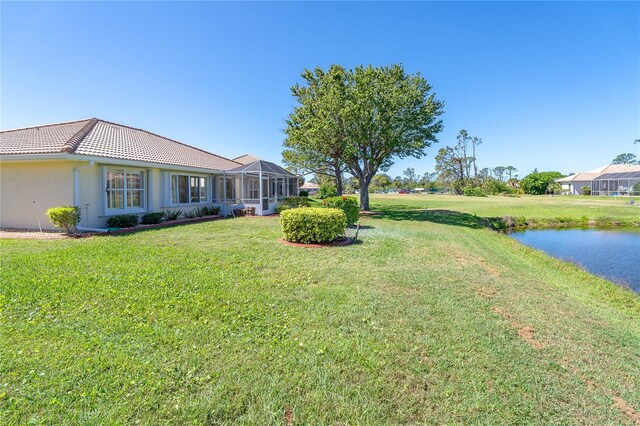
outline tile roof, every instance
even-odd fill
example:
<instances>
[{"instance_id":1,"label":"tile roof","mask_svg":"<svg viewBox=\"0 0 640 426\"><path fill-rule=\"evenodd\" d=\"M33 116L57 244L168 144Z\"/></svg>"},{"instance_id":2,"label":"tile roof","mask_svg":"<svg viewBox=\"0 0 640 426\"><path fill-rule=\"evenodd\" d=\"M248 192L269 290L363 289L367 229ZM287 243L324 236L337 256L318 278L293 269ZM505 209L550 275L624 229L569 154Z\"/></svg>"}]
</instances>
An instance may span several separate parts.
<instances>
[{"instance_id":1,"label":"tile roof","mask_svg":"<svg viewBox=\"0 0 640 426\"><path fill-rule=\"evenodd\" d=\"M10 130L0 132L0 154L4 155L9 154L27 154L50 153L60 153L68 142L84 128L92 119L86 119L77 121L55 124Z\"/></svg>"},{"instance_id":2,"label":"tile roof","mask_svg":"<svg viewBox=\"0 0 640 426\"><path fill-rule=\"evenodd\" d=\"M0 132L0 155L26 154L67 153L90 156L199 168L214 169L228 169L237 167L240 163L147 131L93 118L79 121L4 131Z\"/></svg>"},{"instance_id":3,"label":"tile roof","mask_svg":"<svg viewBox=\"0 0 640 426\"><path fill-rule=\"evenodd\" d=\"M572 175L556 180L558 182L589 181L594 180L605 174L618 173L633 172L640 171L640 165L626 164L610 164L593 170Z\"/></svg>"}]
</instances>

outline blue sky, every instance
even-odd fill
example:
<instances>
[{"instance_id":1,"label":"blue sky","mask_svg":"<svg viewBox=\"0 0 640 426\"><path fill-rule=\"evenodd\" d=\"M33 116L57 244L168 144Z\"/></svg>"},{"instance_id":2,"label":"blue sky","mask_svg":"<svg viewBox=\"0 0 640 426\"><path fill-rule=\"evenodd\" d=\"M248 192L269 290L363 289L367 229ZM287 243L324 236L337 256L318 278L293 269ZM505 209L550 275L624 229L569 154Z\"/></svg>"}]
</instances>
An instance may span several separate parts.
<instances>
[{"instance_id":1,"label":"blue sky","mask_svg":"<svg viewBox=\"0 0 640 426\"><path fill-rule=\"evenodd\" d=\"M481 166L514 165L522 176L534 169L570 172L599 167L621 152L640 153L633 141L640 136L640 2L555 2L293 3L142 2L138 3L33 3L1 2L0 128L4 129L84 118L93 116L145 129L230 157L249 152L272 161L281 161L284 121L295 104L289 90L304 69L317 66L403 63L408 72L422 72L445 104L444 130L425 158L398 160L388 173L395 177L411 166L420 174L433 170L437 148L455 143L455 136L463 128L484 140L477 157Z\"/></svg>"}]
</instances>

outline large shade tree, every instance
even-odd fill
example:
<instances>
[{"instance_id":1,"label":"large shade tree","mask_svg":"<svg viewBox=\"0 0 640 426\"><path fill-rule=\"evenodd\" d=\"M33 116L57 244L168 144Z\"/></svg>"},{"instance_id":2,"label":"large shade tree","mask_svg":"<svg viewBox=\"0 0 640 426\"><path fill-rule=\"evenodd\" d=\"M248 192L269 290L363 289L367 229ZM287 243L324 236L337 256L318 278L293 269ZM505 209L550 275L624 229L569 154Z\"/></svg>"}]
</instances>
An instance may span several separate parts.
<instances>
[{"instance_id":1,"label":"large shade tree","mask_svg":"<svg viewBox=\"0 0 640 426\"><path fill-rule=\"evenodd\" d=\"M420 158L431 144L437 141L436 135L442 130L442 121L438 118L443 112L444 103L436 99L431 87L420 74L407 74L401 64L381 67L361 66L348 71L338 65L332 65L327 72L317 68L314 72L306 71L303 77L312 92L322 93L322 96L298 96L297 92L305 93L305 86L294 86L294 95L300 103L287 121L287 136L297 132L297 139L313 139L312 146L324 153L327 145L340 147L340 155L335 157L341 159L349 172L358 179L360 186L360 206L362 210L369 210L369 185L378 171L388 171L395 158L415 157ZM289 148L295 150L296 146L290 143ZM315 75L323 78L307 78ZM299 142L303 145L309 142Z\"/></svg>"},{"instance_id":2,"label":"large shade tree","mask_svg":"<svg viewBox=\"0 0 640 426\"><path fill-rule=\"evenodd\" d=\"M345 104L346 84L346 71L338 65L334 65L326 72L318 67L313 70L305 70L302 76L304 85L296 84L291 88L292 94L299 104L289 115L285 131L286 137L284 144L283 159L286 164L300 173L328 175L334 177L339 196L343 191L343 173L347 171L344 159L345 144L344 125L341 112Z\"/></svg>"}]
</instances>

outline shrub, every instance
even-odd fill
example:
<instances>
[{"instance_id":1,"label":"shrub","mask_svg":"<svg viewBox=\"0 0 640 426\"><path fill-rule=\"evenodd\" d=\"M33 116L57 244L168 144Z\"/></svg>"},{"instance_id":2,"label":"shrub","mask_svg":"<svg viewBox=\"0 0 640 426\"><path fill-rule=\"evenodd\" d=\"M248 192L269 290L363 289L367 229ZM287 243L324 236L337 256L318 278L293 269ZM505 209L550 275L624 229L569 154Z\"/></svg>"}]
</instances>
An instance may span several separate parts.
<instances>
[{"instance_id":1,"label":"shrub","mask_svg":"<svg viewBox=\"0 0 640 426\"><path fill-rule=\"evenodd\" d=\"M307 196L298 196L296 197L285 197L283 200L284 205L286 205L293 208L302 207L308 207L310 206L310 202Z\"/></svg>"},{"instance_id":2,"label":"shrub","mask_svg":"<svg viewBox=\"0 0 640 426\"><path fill-rule=\"evenodd\" d=\"M496 195L504 193L511 193L512 189L505 183L500 181L497 179L488 179L483 183L482 188L485 194L492 195Z\"/></svg>"},{"instance_id":3,"label":"shrub","mask_svg":"<svg viewBox=\"0 0 640 426\"><path fill-rule=\"evenodd\" d=\"M280 213L286 210L292 209L292 207L288 205L284 204L280 205L275 207L275 211L278 213Z\"/></svg>"},{"instance_id":4,"label":"shrub","mask_svg":"<svg viewBox=\"0 0 640 426\"><path fill-rule=\"evenodd\" d=\"M540 172L534 171L521 180L520 184L525 193L535 195L542 195L555 188L552 185L556 179L563 177L563 175L559 172L552 171L546 172Z\"/></svg>"},{"instance_id":5,"label":"shrub","mask_svg":"<svg viewBox=\"0 0 640 426\"><path fill-rule=\"evenodd\" d=\"M310 202L307 196L293 196L291 197L285 197L283 200L283 204L279 205L275 209L277 213L281 213L282 211L294 208L305 207L310 207Z\"/></svg>"},{"instance_id":6,"label":"shrub","mask_svg":"<svg viewBox=\"0 0 640 426\"><path fill-rule=\"evenodd\" d=\"M183 215L184 218L190 219L197 218L198 216L196 209L193 210L184 212Z\"/></svg>"},{"instance_id":7,"label":"shrub","mask_svg":"<svg viewBox=\"0 0 640 426\"><path fill-rule=\"evenodd\" d=\"M70 234L75 232L77 224L80 222L81 216L80 208L76 206L58 206L47 209L46 213L51 223L56 227L64 229L66 233Z\"/></svg>"},{"instance_id":8,"label":"shrub","mask_svg":"<svg viewBox=\"0 0 640 426\"><path fill-rule=\"evenodd\" d=\"M325 184L321 184L316 195L316 197L321 198L319 199L324 199L337 196L337 189L335 185L331 183L323 183Z\"/></svg>"},{"instance_id":9,"label":"shrub","mask_svg":"<svg viewBox=\"0 0 640 426\"><path fill-rule=\"evenodd\" d=\"M588 196L592 195L591 194L591 187L589 186L582 186L581 188L583 195Z\"/></svg>"},{"instance_id":10,"label":"shrub","mask_svg":"<svg viewBox=\"0 0 640 426\"><path fill-rule=\"evenodd\" d=\"M346 223L346 215L342 210L331 208L296 208L283 211L280 218L284 239L291 242L304 243L326 243L334 241L345 233Z\"/></svg>"},{"instance_id":11,"label":"shrub","mask_svg":"<svg viewBox=\"0 0 640 426\"><path fill-rule=\"evenodd\" d=\"M211 216L218 215L220 211L220 207L211 205L212 206L205 206L201 208L204 213L204 216Z\"/></svg>"},{"instance_id":12,"label":"shrub","mask_svg":"<svg viewBox=\"0 0 640 426\"><path fill-rule=\"evenodd\" d=\"M137 215L131 214L124 214L120 215L112 216L107 219L107 226L110 228L126 228L133 227L137 225L139 220Z\"/></svg>"},{"instance_id":13,"label":"shrub","mask_svg":"<svg viewBox=\"0 0 640 426\"><path fill-rule=\"evenodd\" d=\"M299 190L298 195L301 197L307 197L309 196L309 192L306 190Z\"/></svg>"},{"instance_id":14,"label":"shrub","mask_svg":"<svg viewBox=\"0 0 640 426\"><path fill-rule=\"evenodd\" d=\"M329 208L337 208L342 210L346 214L347 225L352 225L358 222L359 214L359 207L358 200L354 197L340 196L342 197L334 197L328 198L323 201L323 205Z\"/></svg>"},{"instance_id":15,"label":"shrub","mask_svg":"<svg viewBox=\"0 0 640 426\"><path fill-rule=\"evenodd\" d=\"M143 224L158 224L162 222L164 217L164 213L162 212L154 212L152 213L148 213L143 215L140 219L140 223Z\"/></svg>"},{"instance_id":16,"label":"shrub","mask_svg":"<svg viewBox=\"0 0 640 426\"><path fill-rule=\"evenodd\" d=\"M166 221L173 221L177 220L183 215L183 211L179 209L177 210L171 210L173 211L168 210L163 212L163 220Z\"/></svg>"},{"instance_id":17,"label":"shrub","mask_svg":"<svg viewBox=\"0 0 640 426\"><path fill-rule=\"evenodd\" d=\"M464 192L463 192L465 196L485 197L487 196L483 188L479 187L476 187L468 186L464 188Z\"/></svg>"}]
</instances>

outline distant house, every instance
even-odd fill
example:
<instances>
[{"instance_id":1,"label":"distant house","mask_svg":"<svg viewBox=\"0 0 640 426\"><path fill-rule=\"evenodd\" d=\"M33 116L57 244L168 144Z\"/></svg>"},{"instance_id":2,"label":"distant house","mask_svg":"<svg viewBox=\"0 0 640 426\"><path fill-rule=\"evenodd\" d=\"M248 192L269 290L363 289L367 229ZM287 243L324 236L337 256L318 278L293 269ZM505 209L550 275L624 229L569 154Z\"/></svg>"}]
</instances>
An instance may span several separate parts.
<instances>
[{"instance_id":1,"label":"distant house","mask_svg":"<svg viewBox=\"0 0 640 426\"><path fill-rule=\"evenodd\" d=\"M610 164L591 171L578 173L562 178L556 180L556 182L561 183L564 191L570 194L577 195L583 195L583 187L588 187L591 191L591 195L600 196L617 196L640 195L640 165L622 164Z\"/></svg>"},{"instance_id":2,"label":"distant house","mask_svg":"<svg viewBox=\"0 0 640 426\"><path fill-rule=\"evenodd\" d=\"M305 182L300 188L300 190L304 190L308 192L310 196L311 195L315 195L318 191L319 189L319 185L311 182Z\"/></svg>"},{"instance_id":3,"label":"distant house","mask_svg":"<svg viewBox=\"0 0 640 426\"><path fill-rule=\"evenodd\" d=\"M92 118L83 120L10 130L0 131L0 227L38 229L38 220L44 228L53 228L44 213L49 207L64 205L80 206L82 214L81 227L92 228L103 228L108 217L120 214L143 214L149 212L180 209L185 212L204 205L219 205L225 213L235 208L253 207L258 215L272 214L282 198L298 194L298 176L275 164L247 155L232 160L147 131L98 119Z\"/></svg>"}]
</instances>

